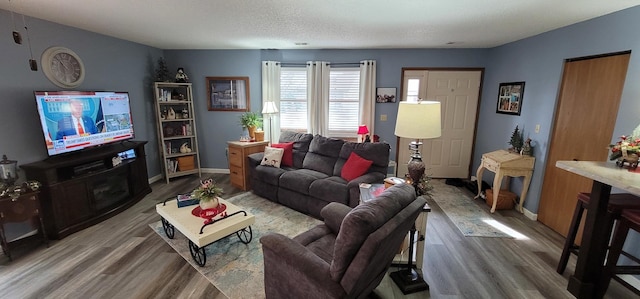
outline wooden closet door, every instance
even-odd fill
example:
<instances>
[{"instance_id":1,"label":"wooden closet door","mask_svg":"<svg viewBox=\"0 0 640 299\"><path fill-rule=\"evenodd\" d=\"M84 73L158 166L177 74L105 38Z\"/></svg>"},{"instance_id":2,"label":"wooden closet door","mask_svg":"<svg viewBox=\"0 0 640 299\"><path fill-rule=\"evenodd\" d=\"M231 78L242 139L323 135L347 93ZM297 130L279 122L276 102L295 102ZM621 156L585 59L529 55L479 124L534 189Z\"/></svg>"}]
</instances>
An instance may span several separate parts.
<instances>
[{"instance_id":1,"label":"wooden closet door","mask_svg":"<svg viewBox=\"0 0 640 299\"><path fill-rule=\"evenodd\" d=\"M626 75L630 54L626 52L602 56L570 60L565 63L552 137L549 144L550 148L546 165L538 216L538 220L562 235L566 236L576 204L578 192L590 192L593 181L557 168L554 163L559 160L574 160L606 161L608 157L608 145L612 139L612 135L616 120L621 95Z\"/></svg>"}]
</instances>

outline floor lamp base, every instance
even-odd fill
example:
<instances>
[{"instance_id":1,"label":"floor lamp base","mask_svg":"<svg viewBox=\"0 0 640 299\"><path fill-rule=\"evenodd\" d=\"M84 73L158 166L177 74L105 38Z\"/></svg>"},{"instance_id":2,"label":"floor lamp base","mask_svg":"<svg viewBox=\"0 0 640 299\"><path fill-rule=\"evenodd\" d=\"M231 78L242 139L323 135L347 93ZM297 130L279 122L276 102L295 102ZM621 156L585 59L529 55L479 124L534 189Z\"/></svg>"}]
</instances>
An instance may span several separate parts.
<instances>
[{"instance_id":1,"label":"floor lamp base","mask_svg":"<svg viewBox=\"0 0 640 299\"><path fill-rule=\"evenodd\" d=\"M405 295L421 291L428 290L429 288L428 284L424 281L420 275L413 269L407 270L405 269L390 273L391 278Z\"/></svg>"}]
</instances>

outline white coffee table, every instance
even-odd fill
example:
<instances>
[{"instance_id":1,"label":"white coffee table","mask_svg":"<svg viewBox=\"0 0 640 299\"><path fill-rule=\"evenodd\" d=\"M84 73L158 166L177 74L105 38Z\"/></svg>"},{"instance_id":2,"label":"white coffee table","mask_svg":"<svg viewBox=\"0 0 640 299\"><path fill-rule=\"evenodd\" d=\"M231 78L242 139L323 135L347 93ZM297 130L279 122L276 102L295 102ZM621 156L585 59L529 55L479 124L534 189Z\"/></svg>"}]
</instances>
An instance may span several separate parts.
<instances>
[{"instance_id":1,"label":"white coffee table","mask_svg":"<svg viewBox=\"0 0 640 299\"><path fill-rule=\"evenodd\" d=\"M164 230L168 238L173 239L176 229L188 238L191 255L195 262L201 267L205 265L206 261L206 257L204 247L210 244L234 233L238 236L241 242L248 244L252 239L252 232L251 225L255 223L255 216L247 212L223 199L220 200L220 204L227 205L224 216L214 218L210 220L193 215L192 212L197 205L178 208L176 198L156 205L156 211L162 218L162 222Z\"/></svg>"}]
</instances>

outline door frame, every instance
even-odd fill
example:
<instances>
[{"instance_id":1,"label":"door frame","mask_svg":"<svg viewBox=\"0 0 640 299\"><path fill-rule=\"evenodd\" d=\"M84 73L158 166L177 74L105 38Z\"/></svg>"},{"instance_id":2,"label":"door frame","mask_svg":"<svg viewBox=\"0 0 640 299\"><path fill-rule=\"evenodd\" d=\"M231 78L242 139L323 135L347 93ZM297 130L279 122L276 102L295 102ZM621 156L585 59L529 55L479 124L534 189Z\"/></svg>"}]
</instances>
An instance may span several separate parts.
<instances>
[{"instance_id":1,"label":"door frame","mask_svg":"<svg viewBox=\"0 0 640 299\"><path fill-rule=\"evenodd\" d=\"M404 91L405 71L458 71L463 72L476 71L480 71L480 84L478 92L478 107L476 110L475 122L474 126L473 137L470 154L471 154L468 172L469 173L469 177L473 175L472 171L474 163L475 142L477 135L478 124L480 112L480 106L482 102L483 86L484 80L485 68L483 67L474 68L470 67L403 67L401 70L400 99L401 102ZM395 159L396 163L399 163L400 138L396 136L396 152ZM398 176L398 168L397 166L395 175Z\"/></svg>"}]
</instances>

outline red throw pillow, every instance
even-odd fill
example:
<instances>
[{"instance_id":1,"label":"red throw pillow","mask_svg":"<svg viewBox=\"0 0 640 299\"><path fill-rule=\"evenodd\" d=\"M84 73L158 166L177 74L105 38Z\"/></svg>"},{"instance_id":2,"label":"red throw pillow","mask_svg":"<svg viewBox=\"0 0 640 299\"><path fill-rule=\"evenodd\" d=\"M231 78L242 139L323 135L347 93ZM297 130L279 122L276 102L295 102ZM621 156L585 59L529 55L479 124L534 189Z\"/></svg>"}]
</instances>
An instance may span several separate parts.
<instances>
[{"instance_id":1,"label":"red throw pillow","mask_svg":"<svg viewBox=\"0 0 640 299\"><path fill-rule=\"evenodd\" d=\"M343 167L341 171L341 177L346 180L350 181L366 173L369 168L373 163L373 161L367 160L352 152Z\"/></svg>"},{"instance_id":2,"label":"red throw pillow","mask_svg":"<svg viewBox=\"0 0 640 299\"><path fill-rule=\"evenodd\" d=\"M288 143L272 144L271 147L276 148L282 148L284 149L284 153L282 159L282 165L292 167L293 165L293 142L286 142Z\"/></svg>"}]
</instances>

